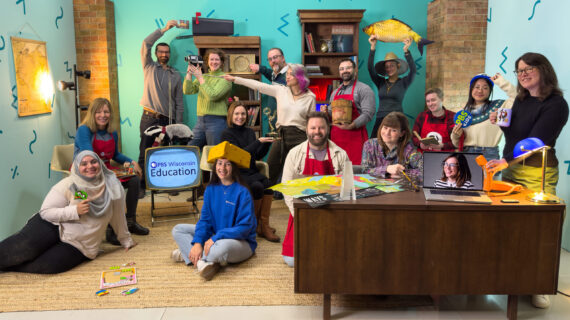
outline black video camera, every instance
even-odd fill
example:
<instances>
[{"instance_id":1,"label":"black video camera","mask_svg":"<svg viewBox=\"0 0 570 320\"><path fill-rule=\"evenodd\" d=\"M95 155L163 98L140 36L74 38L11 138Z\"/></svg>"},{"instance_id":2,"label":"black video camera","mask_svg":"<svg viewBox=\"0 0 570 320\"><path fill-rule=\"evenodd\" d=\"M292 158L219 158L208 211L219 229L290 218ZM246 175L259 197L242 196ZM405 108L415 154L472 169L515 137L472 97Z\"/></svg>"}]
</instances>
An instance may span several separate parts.
<instances>
[{"instance_id":1,"label":"black video camera","mask_svg":"<svg viewBox=\"0 0 570 320\"><path fill-rule=\"evenodd\" d=\"M203 64L203 60L201 56L199 55L189 55L184 57L184 60L190 64L191 64L197 67L202 65Z\"/></svg>"}]
</instances>

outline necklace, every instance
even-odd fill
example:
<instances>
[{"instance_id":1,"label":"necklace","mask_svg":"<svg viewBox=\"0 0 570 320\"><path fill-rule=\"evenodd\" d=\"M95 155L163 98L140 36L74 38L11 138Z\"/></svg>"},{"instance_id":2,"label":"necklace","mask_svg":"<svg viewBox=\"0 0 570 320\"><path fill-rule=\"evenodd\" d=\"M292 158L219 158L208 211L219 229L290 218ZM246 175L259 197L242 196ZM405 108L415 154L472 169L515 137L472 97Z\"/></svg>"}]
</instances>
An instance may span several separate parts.
<instances>
[{"instance_id":1,"label":"necklace","mask_svg":"<svg viewBox=\"0 0 570 320\"><path fill-rule=\"evenodd\" d=\"M386 83L386 93L388 94L391 89L396 83L397 82L392 83L387 80L389 79L385 79Z\"/></svg>"}]
</instances>

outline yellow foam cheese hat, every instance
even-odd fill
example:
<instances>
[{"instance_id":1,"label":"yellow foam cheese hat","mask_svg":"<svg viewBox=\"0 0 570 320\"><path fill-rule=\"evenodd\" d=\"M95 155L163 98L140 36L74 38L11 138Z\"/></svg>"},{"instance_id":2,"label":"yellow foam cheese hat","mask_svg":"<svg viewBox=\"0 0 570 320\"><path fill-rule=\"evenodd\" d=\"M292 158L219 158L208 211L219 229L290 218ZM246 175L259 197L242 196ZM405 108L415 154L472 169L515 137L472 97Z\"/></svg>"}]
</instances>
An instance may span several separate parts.
<instances>
[{"instance_id":1,"label":"yellow foam cheese hat","mask_svg":"<svg viewBox=\"0 0 570 320\"><path fill-rule=\"evenodd\" d=\"M225 141L211 148L208 154L208 163L214 163L216 159L220 158L224 158L238 165L238 167L245 168L249 168L250 166L251 157L250 153L232 144L227 141Z\"/></svg>"}]
</instances>

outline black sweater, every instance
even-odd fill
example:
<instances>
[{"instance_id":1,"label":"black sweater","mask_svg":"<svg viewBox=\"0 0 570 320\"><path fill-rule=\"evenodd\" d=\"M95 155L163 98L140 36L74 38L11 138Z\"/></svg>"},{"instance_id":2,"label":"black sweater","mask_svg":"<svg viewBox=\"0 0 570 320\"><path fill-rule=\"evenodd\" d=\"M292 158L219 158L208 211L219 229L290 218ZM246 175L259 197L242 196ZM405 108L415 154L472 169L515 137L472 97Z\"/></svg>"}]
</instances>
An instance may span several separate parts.
<instances>
[{"instance_id":1,"label":"black sweater","mask_svg":"<svg viewBox=\"0 0 570 320\"><path fill-rule=\"evenodd\" d=\"M250 169L239 169L243 176L244 175L248 176L256 174L260 174L255 165L255 161L263 158L268 153L271 143L262 143L257 139L253 130L244 126L239 127L235 126L233 127L229 127L222 132L221 136L221 140L230 142L230 143L239 147L250 153L251 157L250 165Z\"/></svg>"},{"instance_id":2,"label":"black sweater","mask_svg":"<svg viewBox=\"0 0 570 320\"><path fill-rule=\"evenodd\" d=\"M539 138L547 145L554 148L556 141L568 119L569 111L568 104L562 96L558 95L552 95L541 101L535 97L529 96L525 97L522 101L517 98L513 105L511 122L509 127L501 127L504 133L506 142L503 151L503 157L508 161L513 160L513 151L516 144L520 141L526 138L533 137ZM525 164L538 167L541 166L542 160L541 154L536 154L525 160ZM554 149L550 149L547 158L547 166L551 167L559 165L556 157Z\"/></svg>"}]
</instances>

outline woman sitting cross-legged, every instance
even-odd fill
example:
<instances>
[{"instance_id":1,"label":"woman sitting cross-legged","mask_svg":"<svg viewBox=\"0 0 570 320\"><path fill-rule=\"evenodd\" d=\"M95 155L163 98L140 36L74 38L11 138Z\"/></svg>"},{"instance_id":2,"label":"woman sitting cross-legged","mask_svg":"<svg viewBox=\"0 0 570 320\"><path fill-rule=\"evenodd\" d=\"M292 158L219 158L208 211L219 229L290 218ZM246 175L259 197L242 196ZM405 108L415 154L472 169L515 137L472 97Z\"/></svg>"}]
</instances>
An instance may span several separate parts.
<instances>
[{"instance_id":1,"label":"woman sitting cross-legged","mask_svg":"<svg viewBox=\"0 0 570 320\"><path fill-rule=\"evenodd\" d=\"M173 260L195 265L199 272L200 276L207 280L211 280L221 267L229 263L236 263L244 261L252 256L257 246L256 237L256 221L253 211L253 201L249 191L242 181L236 162L244 167L249 164L249 155L250 154L224 141L211 149L208 158L208 162L214 162L215 173L205 191L203 204L200 219L196 225L188 224L177 224L172 231L173 237L179 247L170 254ZM234 147L232 152L225 151L227 146Z\"/></svg>"},{"instance_id":2,"label":"woman sitting cross-legged","mask_svg":"<svg viewBox=\"0 0 570 320\"><path fill-rule=\"evenodd\" d=\"M22 230L0 242L0 271L6 271L51 274L67 271L84 262L95 258L99 251L99 247L109 222L115 231L122 246L127 250L136 245L128 231L125 215L125 201L123 188L113 172L108 169L93 151L81 151L74 159L70 176L65 178L55 185L46 196L39 212L29 220Z\"/></svg>"}]
</instances>

